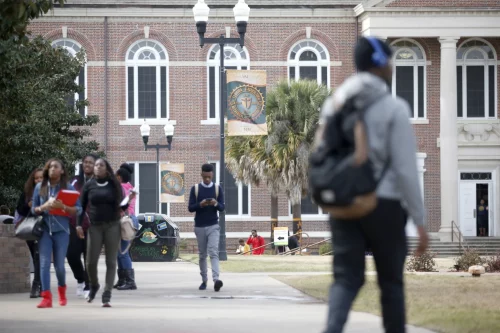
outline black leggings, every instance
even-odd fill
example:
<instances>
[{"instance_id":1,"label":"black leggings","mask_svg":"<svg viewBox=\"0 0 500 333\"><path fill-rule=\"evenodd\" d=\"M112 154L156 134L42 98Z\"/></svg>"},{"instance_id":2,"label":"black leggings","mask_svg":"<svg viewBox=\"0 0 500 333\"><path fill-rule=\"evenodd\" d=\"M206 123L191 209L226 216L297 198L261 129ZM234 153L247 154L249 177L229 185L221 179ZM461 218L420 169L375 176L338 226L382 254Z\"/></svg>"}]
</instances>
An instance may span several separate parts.
<instances>
[{"instance_id":1,"label":"black leggings","mask_svg":"<svg viewBox=\"0 0 500 333\"><path fill-rule=\"evenodd\" d=\"M78 283L84 283L85 281L85 286L88 287L88 277L87 273L85 269L86 261L86 243L87 234L85 234L85 239L78 238L75 227L72 225L70 225L70 239L68 248L66 256L70 267L72 271L74 276ZM83 254L83 265L81 258Z\"/></svg>"},{"instance_id":2,"label":"black leggings","mask_svg":"<svg viewBox=\"0 0 500 333\"><path fill-rule=\"evenodd\" d=\"M36 241L26 241L30 251L32 259L33 259L34 271L34 282L40 282L40 264L38 246L38 242Z\"/></svg>"}]
</instances>

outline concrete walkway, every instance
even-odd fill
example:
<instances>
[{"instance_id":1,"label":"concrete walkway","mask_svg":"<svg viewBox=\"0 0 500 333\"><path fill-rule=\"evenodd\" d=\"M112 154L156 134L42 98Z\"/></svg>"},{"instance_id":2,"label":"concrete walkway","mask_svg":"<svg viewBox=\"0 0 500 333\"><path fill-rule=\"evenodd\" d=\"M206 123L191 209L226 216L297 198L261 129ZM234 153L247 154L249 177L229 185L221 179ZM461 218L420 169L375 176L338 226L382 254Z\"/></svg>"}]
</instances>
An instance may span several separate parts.
<instances>
[{"instance_id":1,"label":"concrete walkway","mask_svg":"<svg viewBox=\"0 0 500 333\"><path fill-rule=\"evenodd\" d=\"M220 293L214 293L212 283L206 291L198 291L200 280L197 266L189 263L179 262L175 263L135 263L136 277L139 289L135 291L114 291L111 309L100 308L100 292L94 303L90 304L75 296L76 282L67 266L68 302L67 307L60 307L55 296L53 309L36 309L37 299L29 299L28 294L18 294L0 295L0 333L21 333L28 332L47 333L72 332L119 333L128 332L211 333L274 333L279 332L296 333L320 333L324 328L327 308L326 304L320 302L264 274L225 273L221 277L225 283ZM380 317L361 313L352 313L345 332L382 332ZM103 258L98 269L101 281L103 282L105 270ZM410 327L408 333L431 333L427 330ZM56 291L56 279L52 273L52 291Z\"/></svg>"}]
</instances>

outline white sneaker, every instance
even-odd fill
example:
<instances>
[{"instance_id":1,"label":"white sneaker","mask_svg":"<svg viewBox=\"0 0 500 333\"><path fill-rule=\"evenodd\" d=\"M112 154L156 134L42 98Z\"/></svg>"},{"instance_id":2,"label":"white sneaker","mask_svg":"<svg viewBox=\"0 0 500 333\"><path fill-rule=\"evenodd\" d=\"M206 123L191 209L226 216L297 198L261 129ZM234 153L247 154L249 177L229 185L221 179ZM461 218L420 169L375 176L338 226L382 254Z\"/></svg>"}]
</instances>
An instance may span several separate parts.
<instances>
[{"instance_id":1,"label":"white sneaker","mask_svg":"<svg viewBox=\"0 0 500 333\"><path fill-rule=\"evenodd\" d=\"M78 283L77 286L76 295L80 297L83 296L84 296L84 291L85 283Z\"/></svg>"},{"instance_id":2,"label":"white sneaker","mask_svg":"<svg viewBox=\"0 0 500 333\"><path fill-rule=\"evenodd\" d=\"M84 293L84 298L87 299L89 295L90 291L91 290L85 290L83 291Z\"/></svg>"}]
</instances>

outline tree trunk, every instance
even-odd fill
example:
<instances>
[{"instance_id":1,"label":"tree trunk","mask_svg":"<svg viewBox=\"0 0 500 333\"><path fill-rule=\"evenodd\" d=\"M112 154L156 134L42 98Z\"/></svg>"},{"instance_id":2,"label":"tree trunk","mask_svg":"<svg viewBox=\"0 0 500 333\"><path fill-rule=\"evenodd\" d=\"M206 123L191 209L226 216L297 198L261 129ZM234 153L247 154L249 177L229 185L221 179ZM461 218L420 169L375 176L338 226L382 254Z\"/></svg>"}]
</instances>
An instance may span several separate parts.
<instances>
[{"instance_id":1,"label":"tree trunk","mask_svg":"<svg viewBox=\"0 0 500 333\"><path fill-rule=\"evenodd\" d=\"M278 196L271 195L271 237L270 242L274 242L274 228L279 226L278 225ZM275 249L275 245L273 243L272 245L272 249Z\"/></svg>"},{"instance_id":2,"label":"tree trunk","mask_svg":"<svg viewBox=\"0 0 500 333\"><path fill-rule=\"evenodd\" d=\"M298 233L297 238L300 246L302 238L302 230L301 209L301 203L299 202L298 204L294 204L292 207L293 217L293 233L296 234Z\"/></svg>"}]
</instances>

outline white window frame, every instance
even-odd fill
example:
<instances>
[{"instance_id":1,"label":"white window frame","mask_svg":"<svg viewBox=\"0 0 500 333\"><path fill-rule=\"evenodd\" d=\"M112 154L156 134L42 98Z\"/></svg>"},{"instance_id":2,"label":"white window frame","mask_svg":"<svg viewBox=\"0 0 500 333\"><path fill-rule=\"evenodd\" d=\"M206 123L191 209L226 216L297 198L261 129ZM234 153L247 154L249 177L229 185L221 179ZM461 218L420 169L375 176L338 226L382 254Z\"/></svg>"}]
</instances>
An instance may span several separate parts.
<instances>
[{"instance_id":1,"label":"white window frame","mask_svg":"<svg viewBox=\"0 0 500 333\"><path fill-rule=\"evenodd\" d=\"M207 111L206 120L215 122L219 120L220 110L220 48L217 52L214 58L210 60L210 57L214 49L220 47L217 45L213 45L210 49L207 55ZM241 52L235 45L226 45L224 48L224 53L231 52L231 59L225 58L224 61L224 67L236 67L239 71L243 67L247 67L247 70L250 70L250 59L248 51L244 46ZM210 68L215 67L215 117L210 117ZM242 57L242 51L243 53L244 57Z\"/></svg>"},{"instance_id":2,"label":"white window frame","mask_svg":"<svg viewBox=\"0 0 500 333\"><path fill-rule=\"evenodd\" d=\"M414 109L412 120L423 119L427 119L427 66L426 55L421 45L414 40L405 38L406 39L398 39L391 43L391 46L403 41L413 44L419 48L423 56L423 59L418 59L418 55L409 47L397 47L394 53L393 67L394 67L392 79L392 95L397 97L396 92L396 67L401 66L407 66L405 67L413 66L414 92L414 100L413 111ZM418 82L418 67L423 66L423 86L424 90L423 95L424 113L423 117L418 117L418 110L419 106L418 102ZM397 53L408 51L413 55L413 59L408 60L396 59Z\"/></svg>"},{"instance_id":3,"label":"white window frame","mask_svg":"<svg viewBox=\"0 0 500 333\"><path fill-rule=\"evenodd\" d=\"M156 162L146 161L129 161L131 162L126 162L126 163L135 165L134 166L134 172L132 176L134 180L135 188L136 186L139 191L139 193L137 197L135 211L136 215L143 214L147 212L141 212L140 209L140 203L139 198L140 194L139 173L140 173L139 164L151 164L156 165ZM160 205L160 214L164 214L170 217L171 211L171 203L167 203L167 212L163 212L162 209L162 205ZM159 167L158 170L159 172L158 177L158 181L161 182L161 171ZM159 198L161 195L161 187L159 183L158 185L158 192Z\"/></svg>"},{"instance_id":4,"label":"white window frame","mask_svg":"<svg viewBox=\"0 0 500 333\"><path fill-rule=\"evenodd\" d=\"M476 41L481 42L490 47L494 55L494 59L489 59L487 54L480 46L470 47L463 54L463 58L459 59L457 54L457 67L462 66L462 117L457 117L460 119L469 119L473 120L488 119L497 119L498 107L497 108L498 103L497 62L497 56L495 48L490 43L483 39L477 38L471 38L464 41L457 49L457 53L466 44L472 41ZM467 112L467 66L484 66L484 92L485 102L484 117L468 117ZM495 85L494 92L494 117L489 117L489 66L494 66L494 78L493 80ZM473 51L480 51L484 56L484 60L467 60L467 55Z\"/></svg>"},{"instance_id":5,"label":"white window frame","mask_svg":"<svg viewBox=\"0 0 500 333\"><path fill-rule=\"evenodd\" d=\"M137 41L131 45L126 53L125 69L126 81L125 87L126 93L126 120L142 120L139 117L138 81L138 67L156 67L156 118L146 118L149 120L165 120L170 118L170 106L169 93L170 89L169 74L169 56L165 47L159 41L147 39ZM128 71L129 66L134 68L134 118L129 118L129 93L128 84L129 82ZM166 67L166 111L166 117L161 117L161 67ZM129 59L129 55L134 46L142 42L152 43L159 46L165 55L165 59L161 59L160 54L154 47L149 45L139 48L134 54L133 59ZM155 60L138 60L139 56L145 51L149 51L155 55Z\"/></svg>"},{"instance_id":6,"label":"white window frame","mask_svg":"<svg viewBox=\"0 0 500 333\"><path fill-rule=\"evenodd\" d=\"M251 198L252 190L251 185L246 185L248 188L249 193L248 198L248 214L243 214L243 183L237 181L236 183L238 186L238 214L226 214L227 217L251 217L252 207L251 202ZM220 183L220 174L221 176L220 162L218 161L208 161L207 163L215 164L216 166L216 170L217 180L216 184L219 185ZM225 198L226 197L226 193L224 193Z\"/></svg>"},{"instance_id":7,"label":"white window frame","mask_svg":"<svg viewBox=\"0 0 500 333\"><path fill-rule=\"evenodd\" d=\"M317 83L322 85L322 67L327 67L327 87L330 88L330 56L327 48L323 44L316 40L311 39L307 39L296 42L290 49L288 54L287 63L287 75L289 83L290 81L290 67L295 67L295 81L300 80L300 67L317 67ZM307 51L311 51L316 54L318 60L314 61L299 61L301 54ZM295 48L302 43L302 44L306 44L296 51L295 59L291 59L291 55ZM325 55L325 57L321 56L322 51Z\"/></svg>"},{"instance_id":8,"label":"white window frame","mask_svg":"<svg viewBox=\"0 0 500 333\"><path fill-rule=\"evenodd\" d=\"M52 47L61 47L65 49L72 57L75 57L78 52L83 49L84 50L82 46L76 41L72 39L66 38L58 39L52 42ZM85 62L83 66L84 68L84 99L87 100L87 69L88 71L86 58L85 56ZM79 94L75 92L74 101L75 99L75 105L79 98ZM78 74L74 82L79 86L79 76ZM84 116L87 117L87 106L85 106L84 111ZM78 47L80 50L75 50L74 46ZM64 45L57 45L62 43Z\"/></svg>"}]
</instances>

